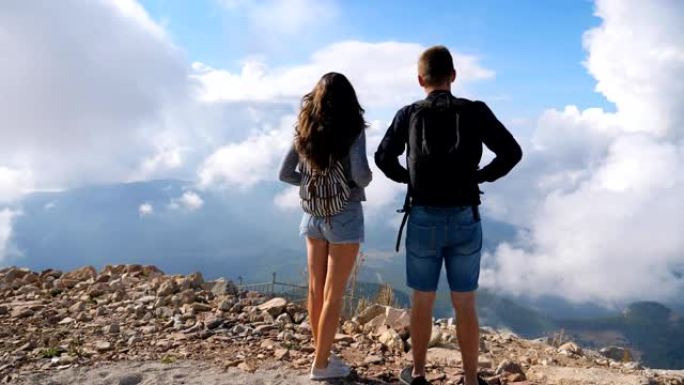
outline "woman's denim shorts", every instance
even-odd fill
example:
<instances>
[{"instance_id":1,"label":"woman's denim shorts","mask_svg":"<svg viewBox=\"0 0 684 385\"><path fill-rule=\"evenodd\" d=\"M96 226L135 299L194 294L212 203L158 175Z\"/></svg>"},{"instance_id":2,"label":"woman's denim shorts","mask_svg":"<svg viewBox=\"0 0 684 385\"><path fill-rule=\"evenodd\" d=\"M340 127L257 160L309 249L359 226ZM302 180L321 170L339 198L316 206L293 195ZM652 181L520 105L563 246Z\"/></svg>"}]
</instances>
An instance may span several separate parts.
<instances>
[{"instance_id":1,"label":"woman's denim shorts","mask_svg":"<svg viewBox=\"0 0 684 385\"><path fill-rule=\"evenodd\" d=\"M364 224L363 211L361 202L355 201L347 203L344 211L329 218L313 216L304 212L300 226L300 235L327 241L327 242L333 244L360 243L364 241Z\"/></svg>"}]
</instances>

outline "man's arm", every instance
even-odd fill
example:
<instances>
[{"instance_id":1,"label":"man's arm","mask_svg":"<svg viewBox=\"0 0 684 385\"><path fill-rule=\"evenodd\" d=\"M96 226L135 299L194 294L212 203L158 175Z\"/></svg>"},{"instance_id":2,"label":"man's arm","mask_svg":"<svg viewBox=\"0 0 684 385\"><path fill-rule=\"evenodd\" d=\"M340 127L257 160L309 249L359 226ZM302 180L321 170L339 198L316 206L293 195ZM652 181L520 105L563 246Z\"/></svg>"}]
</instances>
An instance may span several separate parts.
<instances>
[{"instance_id":1,"label":"man's arm","mask_svg":"<svg viewBox=\"0 0 684 385\"><path fill-rule=\"evenodd\" d=\"M375 154L375 162L378 167L387 177L396 182L401 183L409 183L409 175L408 170L401 165L398 158L405 151L407 138L408 122L407 109L405 108L398 111L392 123L388 129Z\"/></svg>"},{"instance_id":2,"label":"man's arm","mask_svg":"<svg viewBox=\"0 0 684 385\"><path fill-rule=\"evenodd\" d=\"M481 169L477 171L477 183L492 182L506 175L522 159L522 152L521 148L512 135L495 116L485 103L478 101L475 107L477 108L483 131L483 142L496 156L491 162Z\"/></svg>"}]
</instances>

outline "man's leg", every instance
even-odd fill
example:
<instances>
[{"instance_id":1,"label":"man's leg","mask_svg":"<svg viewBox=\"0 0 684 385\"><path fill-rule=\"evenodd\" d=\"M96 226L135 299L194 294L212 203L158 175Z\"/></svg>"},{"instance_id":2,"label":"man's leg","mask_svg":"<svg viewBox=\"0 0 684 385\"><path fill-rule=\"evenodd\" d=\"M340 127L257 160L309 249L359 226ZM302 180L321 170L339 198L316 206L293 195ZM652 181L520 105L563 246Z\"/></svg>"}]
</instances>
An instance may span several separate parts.
<instances>
[{"instance_id":1,"label":"man's leg","mask_svg":"<svg viewBox=\"0 0 684 385\"><path fill-rule=\"evenodd\" d=\"M421 376L425 376L426 355L429 341L431 336L432 324L432 312L436 292L429 292L414 290L411 311L411 322L410 326L411 344L414 365L412 373L414 377Z\"/></svg>"},{"instance_id":2,"label":"man's leg","mask_svg":"<svg viewBox=\"0 0 684 385\"><path fill-rule=\"evenodd\" d=\"M478 385L477 375L479 351L479 343L480 339L479 332L479 325L475 303L475 291L467 292L453 292L452 290L451 295L452 303L456 312L457 322L457 335L460 348L462 355L463 366L465 374L465 385Z\"/></svg>"}]
</instances>

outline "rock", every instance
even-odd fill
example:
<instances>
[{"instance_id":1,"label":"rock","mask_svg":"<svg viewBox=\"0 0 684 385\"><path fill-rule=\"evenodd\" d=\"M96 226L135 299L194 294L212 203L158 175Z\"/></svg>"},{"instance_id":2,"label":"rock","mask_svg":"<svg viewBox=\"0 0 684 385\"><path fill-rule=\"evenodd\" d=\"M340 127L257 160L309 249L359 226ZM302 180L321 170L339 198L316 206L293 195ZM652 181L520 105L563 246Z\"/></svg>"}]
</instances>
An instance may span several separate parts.
<instances>
[{"instance_id":1,"label":"rock","mask_svg":"<svg viewBox=\"0 0 684 385\"><path fill-rule=\"evenodd\" d=\"M287 304L287 302L284 298L276 297L258 306L258 310L267 312L269 314L273 317L276 317L282 313L284 309Z\"/></svg>"},{"instance_id":2,"label":"rock","mask_svg":"<svg viewBox=\"0 0 684 385\"><path fill-rule=\"evenodd\" d=\"M69 312L72 314L77 314L84 310L85 310L85 304L83 301L79 301L69 307Z\"/></svg>"},{"instance_id":3,"label":"rock","mask_svg":"<svg viewBox=\"0 0 684 385\"><path fill-rule=\"evenodd\" d=\"M57 289L63 290L70 289L74 288L78 283L78 281L74 279L64 278L59 278L54 281L54 287Z\"/></svg>"},{"instance_id":4,"label":"rock","mask_svg":"<svg viewBox=\"0 0 684 385\"><path fill-rule=\"evenodd\" d=\"M398 333L393 329L389 329L383 333L377 340L386 346L389 350L397 352L404 352L404 343Z\"/></svg>"},{"instance_id":5,"label":"rock","mask_svg":"<svg viewBox=\"0 0 684 385\"><path fill-rule=\"evenodd\" d=\"M70 324L76 322L73 318L67 317L64 318L57 323L60 325L65 325Z\"/></svg>"},{"instance_id":6,"label":"rock","mask_svg":"<svg viewBox=\"0 0 684 385\"><path fill-rule=\"evenodd\" d=\"M437 325L433 325L430 339L428 343L428 348L437 346L441 344L442 342L442 333L441 328Z\"/></svg>"},{"instance_id":7,"label":"rock","mask_svg":"<svg viewBox=\"0 0 684 385\"><path fill-rule=\"evenodd\" d=\"M85 266L67 273L63 275L62 280L66 279L80 281L78 282L85 281L92 278L94 281L97 276L97 272L95 268L91 266Z\"/></svg>"},{"instance_id":8,"label":"rock","mask_svg":"<svg viewBox=\"0 0 684 385\"><path fill-rule=\"evenodd\" d=\"M616 361L624 361L626 356L631 359L631 353L626 349L622 347L614 346L610 346L600 349L599 352L600 354L606 357Z\"/></svg>"},{"instance_id":9,"label":"rock","mask_svg":"<svg viewBox=\"0 0 684 385\"><path fill-rule=\"evenodd\" d=\"M19 347L16 351L27 351L35 349L37 346L36 342L32 340L29 341Z\"/></svg>"},{"instance_id":10,"label":"rock","mask_svg":"<svg viewBox=\"0 0 684 385\"><path fill-rule=\"evenodd\" d=\"M495 375L517 374L521 374L524 376L525 373L520 365L510 360L504 360L500 362L495 371ZM525 378L520 379L525 381Z\"/></svg>"},{"instance_id":11,"label":"rock","mask_svg":"<svg viewBox=\"0 0 684 385\"><path fill-rule=\"evenodd\" d=\"M157 291L157 296L160 297L165 297L177 293L179 289L177 284L176 284L175 280L171 279L164 281L159 287Z\"/></svg>"},{"instance_id":12,"label":"rock","mask_svg":"<svg viewBox=\"0 0 684 385\"><path fill-rule=\"evenodd\" d=\"M7 306L0 306L0 316L9 314L9 310Z\"/></svg>"},{"instance_id":13,"label":"rock","mask_svg":"<svg viewBox=\"0 0 684 385\"><path fill-rule=\"evenodd\" d=\"M112 349L112 345L110 342L106 341L97 341L95 344L95 349L100 353L108 351Z\"/></svg>"},{"instance_id":14,"label":"rock","mask_svg":"<svg viewBox=\"0 0 684 385\"><path fill-rule=\"evenodd\" d=\"M212 317L205 320L205 327L210 330L216 329L224 323L224 320L221 319L216 317Z\"/></svg>"},{"instance_id":15,"label":"rock","mask_svg":"<svg viewBox=\"0 0 684 385\"><path fill-rule=\"evenodd\" d=\"M253 365L247 362L241 362L241 363L237 365L237 368L241 370L250 373L254 373L252 372L256 371L256 367Z\"/></svg>"},{"instance_id":16,"label":"rock","mask_svg":"<svg viewBox=\"0 0 684 385\"><path fill-rule=\"evenodd\" d=\"M307 318L307 313L305 312L295 312L293 318L294 323L300 324L302 322Z\"/></svg>"},{"instance_id":17,"label":"rock","mask_svg":"<svg viewBox=\"0 0 684 385\"><path fill-rule=\"evenodd\" d=\"M485 369L490 369L494 367L494 361L490 358L485 356L481 356L479 357L478 358L478 367Z\"/></svg>"},{"instance_id":18,"label":"rock","mask_svg":"<svg viewBox=\"0 0 684 385\"><path fill-rule=\"evenodd\" d=\"M143 380L143 375L140 373L130 373L132 374L127 374L122 376L119 380L119 385L135 385L140 384Z\"/></svg>"},{"instance_id":19,"label":"rock","mask_svg":"<svg viewBox=\"0 0 684 385\"><path fill-rule=\"evenodd\" d=\"M569 355L575 355L580 356L583 354L582 350L578 345L573 342L568 342L558 347L558 352L561 353Z\"/></svg>"},{"instance_id":20,"label":"rock","mask_svg":"<svg viewBox=\"0 0 684 385\"><path fill-rule=\"evenodd\" d=\"M11 316L15 318L27 318L32 316L36 313L31 309L29 308L19 308L13 310Z\"/></svg>"},{"instance_id":21,"label":"rock","mask_svg":"<svg viewBox=\"0 0 684 385\"><path fill-rule=\"evenodd\" d=\"M351 335L355 333L356 333L359 328L358 322L354 321L345 321L342 326L342 331L347 334Z\"/></svg>"},{"instance_id":22,"label":"rock","mask_svg":"<svg viewBox=\"0 0 684 385\"><path fill-rule=\"evenodd\" d=\"M118 323L111 323L103 328L104 333L107 334L118 334L120 331L120 327Z\"/></svg>"},{"instance_id":23,"label":"rock","mask_svg":"<svg viewBox=\"0 0 684 385\"><path fill-rule=\"evenodd\" d=\"M458 367L461 363L461 356L460 352L454 349L450 349L442 347L433 347L428 349L427 357L427 361L435 366L440 367Z\"/></svg>"},{"instance_id":24,"label":"rock","mask_svg":"<svg viewBox=\"0 0 684 385\"><path fill-rule=\"evenodd\" d=\"M210 291L217 296L232 295L236 295L238 292L237 286L233 282L229 280L220 279L213 282L212 286Z\"/></svg>"},{"instance_id":25,"label":"rock","mask_svg":"<svg viewBox=\"0 0 684 385\"><path fill-rule=\"evenodd\" d=\"M371 355L366 356L363 361L364 364L369 365L381 364L384 362L384 358L380 355L375 354L371 354Z\"/></svg>"},{"instance_id":26,"label":"rock","mask_svg":"<svg viewBox=\"0 0 684 385\"><path fill-rule=\"evenodd\" d=\"M202 288L201 287L204 282L203 275L199 272L195 272L191 274L186 276L181 282L181 287L185 289L189 288L196 289Z\"/></svg>"},{"instance_id":27,"label":"rock","mask_svg":"<svg viewBox=\"0 0 684 385\"><path fill-rule=\"evenodd\" d=\"M213 309L210 305L196 302L190 305L191 309L195 311L196 312L207 312L213 310Z\"/></svg>"},{"instance_id":28,"label":"rock","mask_svg":"<svg viewBox=\"0 0 684 385\"><path fill-rule=\"evenodd\" d=\"M280 324L288 324L293 322L293 321L289 315L288 313L282 313L275 319L275 323Z\"/></svg>"},{"instance_id":29,"label":"rock","mask_svg":"<svg viewBox=\"0 0 684 385\"><path fill-rule=\"evenodd\" d=\"M218 305L217 308L222 311L230 311L232 307L234 304L232 300L230 299L223 299L225 300L221 300Z\"/></svg>"},{"instance_id":30,"label":"rock","mask_svg":"<svg viewBox=\"0 0 684 385\"><path fill-rule=\"evenodd\" d=\"M344 334L337 333L334 338L334 342L345 342L350 343L354 341L352 336Z\"/></svg>"},{"instance_id":31,"label":"rock","mask_svg":"<svg viewBox=\"0 0 684 385\"><path fill-rule=\"evenodd\" d=\"M399 332L403 330L408 329L410 325L410 314L407 310L403 309L399 309L391 307L387 307L385 315L385 323L394 329Z\"/></svg>"},{"instance_id":32,"label":"rock","mask_svg":"<svg viewBox=\"0 0 684 385\"><path fill-rule=\"evenodd\" d=\"M280 361L281 360L289 358L289 350L284 348L278 348L280 349L276 349L274 353L274 357L275 359Z\"/></svg>"},{"instance_id":33,"label":"rock","mask_svg":"<svg viewBox=\"0 0 684 385\"><path fill-rule=\"evenodd\" d=\"M362 325L367 323L374 318L381 314L384 314L386 311L386 307L378 304L373 304L362 311L356 318L357 322Z\"/></svg>"}]
</instances>

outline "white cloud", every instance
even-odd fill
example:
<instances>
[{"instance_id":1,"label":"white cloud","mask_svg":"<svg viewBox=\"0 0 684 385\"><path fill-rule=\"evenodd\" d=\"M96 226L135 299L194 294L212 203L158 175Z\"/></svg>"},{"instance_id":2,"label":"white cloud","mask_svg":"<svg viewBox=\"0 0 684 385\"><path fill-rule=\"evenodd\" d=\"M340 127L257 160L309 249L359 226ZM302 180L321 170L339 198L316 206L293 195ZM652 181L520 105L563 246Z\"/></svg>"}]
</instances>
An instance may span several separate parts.
<instances>
[{"instance_id":1,"label":"white cloud","mask_svg":"<svg viewBox=\"0 0 684 385\"><path fill-rule=\"evenodd\" d=\"M33 184L33 179L30 171L26 170L19 170L13 169L0 165L0 203L7 203L15 200L28 191L32 190Z\"/></svg>"},{"instance_id":2,"label":"white cloud","mask_svg":"<svg viewBox=\"0 0 684 385\"><path fill-rule=\"evenodd\" d=\"M484 257L483 284L511 293L525 295L556 294L575 301L591 301L613 304L642 299L675 300L684 289L684 239L681 235L684 228L684 176L680 165L684 164L684 142L682 136L684 110L677 101L684 100L684 42L680 27L684 20L684 4L677 2L598 1L597 12L604 22L584 36L588 53L587 68L596 77L598 90L617 105L617 113L608 113L598 109L579 110L573 107L545 112L539 119L522 167L485 197L487 207L493 202L494 213L525 228L516 244L503 244L492 254Z\"/></svg>"},{"instance_id":3,"label":"white cloud","mask_svg":"<svg viewBox=\"0 0 684 385\"><path fill-rule=\"evenodd\" d=\"M11 242L13 233L12 228L12 223L15 217L21 214L20 212L6 208L1 210L0 211L0 264L19 254Z\"/></svg>"},{"instance_id":4,"label":"white cloud","mask_svg":"<svg viewBox=\"0 0 684 385\"><path fill-rule=\"evenodd\" d=\"M291 144L293 139L295 116L285 116L277 128L256 132L242 142L228 144L219 148L204 161L198 172L199 184L200 188L217 187L228 187L249 188L264 180L274 180L277 176L277 166L285 152Z\"/></svg>"},{"instance_id":5,"label":"white cloud","mask_svg":"<svg viewBox=\"0 0 684 385\"><path fill-rule=\"evenodd\" d=\"M266 63L253 60L245 62L240 73L232 73L225 70L215 69L200 63L193 63L194 74L191 76L202 85L198 97L204 101L283 100L296 100L311 90L320 77L324 74L331 71L341 72L347 76L355 87L363 106L398 107L420 97L422 92L416 81L416 65L418 57L425 47L415 43L392 42L371 43L356 41L346 41L330 45L314 53L307 64L288 67L269 68ZM490 78L494 75L493 71L482 67L476 57L453 52L455 66L459 74L459 79L456 84L457 89L472 82Z\"/></svg>"},{"instance_id":6,"label":"white cloud","mask_svg":"<svg viewBox=\"0 0 684 385\"><path fill-rule=\"evenodd\" d=\"M166 123L161 117L174 105L184 103L190 92L189 67L181 51L172 44L161 27L152 21L139 4L133 0L88 1L65 0L58 2L5 2L0 10L0 42L5 60L0 61L0 114L3 118L3 128L0 132L0 167L26 171L31 175L32 189L64 188L96 182L127 181L142 161L156 151L154 133L164 131Z\"/></svg>"},{"instance_id":7,"label":"white cloud","mask_svg":"<svg viewBox=\"0 0 684 385\"><path fill-rule=\"evenodd\" d=\"M279 193L274 197L274 205L282 210L298 210L301 208L300 203L299 188L294 186L290 186L285 189Z\"/></svg>"},{"instance_id":8,"label":"white cloud","mask_svg":"<svg viewBox=\"0 0 684 385\"><path fill-rule=\"evenodd\" d=\"M142 204L138 207L139 216L142 217L148 216L154 213L154 208L151 203L147 202L146 202Z\"/></svg>"},{"instance_id":9,"label":"white cloud","mask_svg":"<svg viewBox=\"0 0 684 385\"><path fill-rule=\"evenodd\" d=\"M204 204L203 199L196 193L191 191L187 191L178 198L172 199L169 205L169 209L176 210L181 209L189 211L195 211L200 209Z\"/></svg>"}]
</instances>

